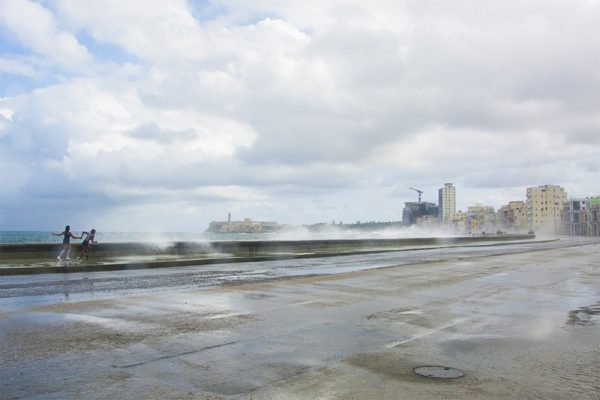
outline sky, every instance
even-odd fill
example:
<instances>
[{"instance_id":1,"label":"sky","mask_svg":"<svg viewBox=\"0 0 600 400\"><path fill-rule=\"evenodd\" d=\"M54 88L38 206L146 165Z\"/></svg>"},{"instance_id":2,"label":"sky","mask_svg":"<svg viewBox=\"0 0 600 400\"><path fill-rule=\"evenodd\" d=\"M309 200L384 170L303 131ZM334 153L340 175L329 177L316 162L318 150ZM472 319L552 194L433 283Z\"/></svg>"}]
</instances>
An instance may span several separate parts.
<instances>
[{"instance_id":1,"label":"sky","mask_svg":"<svg viewBox=\"0 0 600 400\"><path fill-rule=\"evenodd\" d=\"M548 184L562 185L570 197L600 195L600 1L596 0L389 0L307 0L301 1L257 0L192 1L178 0L0 0L0 230L60 230L67 224L81 230L203 232L212 220L252 218L289 224L401 220L404 202L418 200L413 187L423 191L423 201L437 202L437 190L447 182L455 183L459 210L480 203L498 208L512 200L525 200L526 187Z\"/></svg>"}]
</instances>

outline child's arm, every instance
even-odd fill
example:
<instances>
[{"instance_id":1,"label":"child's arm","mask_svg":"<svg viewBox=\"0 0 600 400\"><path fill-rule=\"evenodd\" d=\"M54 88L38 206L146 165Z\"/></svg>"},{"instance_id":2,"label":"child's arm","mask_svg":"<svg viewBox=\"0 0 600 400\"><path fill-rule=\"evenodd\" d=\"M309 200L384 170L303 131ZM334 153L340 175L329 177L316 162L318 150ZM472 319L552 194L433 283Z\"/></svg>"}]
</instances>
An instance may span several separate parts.
<instances>
[{"instance_id":1,"label":"child's arm","mask_svg":"<svg viewBox=\"0 0 600 400\"><path fill-rule=\"evenodd\" d=\"M63 232L59 233L52 232L52 235L59 236L63 235L64 234L64 230Z\"/></svg>"}]
</instances>

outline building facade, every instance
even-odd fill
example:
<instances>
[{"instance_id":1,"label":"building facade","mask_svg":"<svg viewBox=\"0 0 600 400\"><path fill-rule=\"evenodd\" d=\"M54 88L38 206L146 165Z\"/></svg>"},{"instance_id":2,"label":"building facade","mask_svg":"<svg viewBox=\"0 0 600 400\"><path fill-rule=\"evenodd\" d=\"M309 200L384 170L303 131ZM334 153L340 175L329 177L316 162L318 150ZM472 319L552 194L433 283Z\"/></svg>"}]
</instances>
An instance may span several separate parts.
<instances>
[{"instance_id":1,"label":"building facade","mask_svg":"<svg viewBox=\"0 0 600 400\"><path fill-rule=\"evenodd\" d=\"M449 221L448 225L451 226L454 233L462 235L470 232L468 224L468 220L467 213L459 211L453 214Z\"/></svg>"},{"instance_id":2,"label":"building facade","mask_svg":"<svg viewBox=\"0 0 600 400\"><path fill-rule=\"evenodd\" d=\"M589 236L600 236L600 197L595 197L590 199L588 203L589 209L589 220L588 230Z\"/></svg>"},{"instance_id":3,"label":"building facade","mask_svg":"<svg viewBox=\"0 0 600 400\"><path fill-rule=\"evenodd\" d=\"M445 183L443 187L438 190L439 216L440 223L443 225L448 225L452 223L452 220L456 211L456 190L452 183Z\"/></svg>"},{"instance_id":4,"label":"building facade","mask_svg":"<svg viewBox=\"0 0 600 400\"><path fill-rule=\"evenodd\" d=\"M467 214L467 225L468 233L474 234L477 233L485 233L483 232L491 233L496 231L496 214L494 208L491 206L487 206L480 204L474 206L468 207Z\"/></svg>"},{"instance_id":5,"label":"building facade","mask_svg":"<svg viewBox=\"0 0 600 400\"><path fill-rule=\"evenodd\" d=\"M428 202L405 202L405 206L403 210L403 218L402 220L405 225L412 225L417 223L419 219L426 216L433 217L437 219L439 215L439 208L436 204Z\"/></svg>"},{"instance_id":6,"label":"building facade","mask_svg":"<svg viewBox=\"0 0 600 400\"><path fill-rule=\"evenodd\" d=\"M563 219L563 229L562 233L568 235L578 235L583 236L587 235L587 203L585 198L571 198L564 204Z\"/></svg>"},{"instance_id":7,"label":"building facade","mask_svg":"<svg viewBox=\"0 0 600 400\"><path fill-rule=\"evenodd\" d=\"M600 236L599 216L600 208L600 197L589 197L585 198L574 198L570 199L564 204L564 208L562 216L563 222L562 233L568 235L591 236Z\"/></svg>"},{"instance_id":8,"label":"building facade","mask_svg":"<svg viewBox=\"0 0 600 400\"><path fill-rule=\"evenodd\" d=\"M497 216L497 224L499 229L511 232L525 232L529 229L528 227L526 211L526 205L524 201L511 201L506 205L502 206L498 211Z\"/></svg>"},{"instance_id":9,"label":"building facade","mask_svg":"<svg viewBox=\"0 0 600 400\"><path fill-rule=\"evenodd\" d=\"M536 232L546 234L560 234L563 226L562 216L564 205L567 201L567 193L563 188L557 185L542 185L544 186L532 187L527 188L526 212L528 227Z\"/></svg>"}]
</instances>

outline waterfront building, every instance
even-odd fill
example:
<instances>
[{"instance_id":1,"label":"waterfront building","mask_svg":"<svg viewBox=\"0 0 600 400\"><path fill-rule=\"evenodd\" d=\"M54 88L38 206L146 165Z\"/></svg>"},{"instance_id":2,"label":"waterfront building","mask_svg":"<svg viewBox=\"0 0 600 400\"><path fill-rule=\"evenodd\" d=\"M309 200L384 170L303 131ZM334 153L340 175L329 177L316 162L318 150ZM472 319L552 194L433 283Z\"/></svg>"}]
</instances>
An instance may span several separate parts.
<instances>
[{"instance_id":1,"label":"waterfront building","mask_svg":"<svg viewBox=\"0 0 600 400\"><path fill-rule=\"evenodd\" d=\"M564 204L564 208L562 216L563 222L563 229L562 233L568 235L591 236L600 236L598 216L600 209L600 197L589 197L585 198L571 198Z\"/></svg>"},{"instance_id":2,"label":"waterfront building","mask_svg":"<svg viewBox=\"0 0 600 400\"><path fill-rule=\"evenodd\" d=\"M449 221L448 226L452 227L454 233L462 235L469 232L467 221L467 213L459 210L453 214Z\"/></svg>"},{"instance_id":3,"label":"waterfront building","mask_svg":"<svg viewBox=\"0 0 600 400\"><path fill-rule=\"evenodd\" d=\"M580 235L582 236L587 235L587 214L586 199L582 198L571 198L564 204L564 208L562 216L563 220L563 233L567 235Z\"/></svg>"},{"instance_id":4,"label":"waterfront building","mask_svg":"<svg viewBox=\"0 0 600 400\"><path fill-rule=\"evenodd\" d=\"M496 228L496 214L493 207L480 204L476 204L475 206L468 207L467 214L467 232L472 234L477 233L489 232L487 233L495 232Z\"/></svg>"},{"instance_id":5,"label":"waterfront building","mask_svg":"<svg viewBox=\"0 0 600 400\"><path fill-rule=\"evenodd\" d=\"M589 217L588 220L588 232L589 236L600 236L600 196L596 197L593 197L588 200Z\"/></svg>"},{"instance_id":6,"label":"waterfront building","mask_svg":"<svg viewBox=\"0 0 600 400\"><path fill-rule=\"evenodd\" d=\"M232 221L230 215L228 215L228 221L212 221L206 231L213 233L266 233L278 231L283 227L276 222L268 221L254 221L251 219L247 218L242 221Z\"/></svg>"},{"instance_id":7,"label":"waterfront building","mask_svg":"<svg viewBox=\"0 0 600 400\"><path fill-rule=\"evenodd\" d=\"M445 183L443 187L438 190L439 216L440 223L443 225L448 225L452 223L453 216L456 212L456 190L452 183Z\"/></svg>"},{"instance_id":8,"label":"waterfront building","mask_svg":"<svg viewBox=\"0 0 600 400\"><path fill-rule=\"evenodd\" d=\"M550 234L559 234L563 225L562 216L564 205L567 200L567 193L561 186L555 185L544 185L536 187L528 187L526 193L527 197L526 202L526 212L528 227L536 232Z\"/></svg>"},{"instance_id":9,"label":"waterfront building","mask_svg":"<svg viewBox=\"0 0 600 400\"><path fill-rule=\"evenodd\" d=\"M526 210L526 206L524 201L511 201L506 205L502 206L498 211L497 216L497 224L499 229L511 232L526 232L528 228Z\"/></svg>"},{"instance_id":10,"label":"waterfront building","mask_svg":"<svg viewBox=\"0 0 600 400\"><path fill-rule=\"evenodd\" d=\"M435 203L427 202L405 202L405 206L403 210L403 215L402 220L403 224L408 225L412 225L417 223L419 219L428 216L438 218L439 214L439 207Z\"/></svg>"}]
</instances>

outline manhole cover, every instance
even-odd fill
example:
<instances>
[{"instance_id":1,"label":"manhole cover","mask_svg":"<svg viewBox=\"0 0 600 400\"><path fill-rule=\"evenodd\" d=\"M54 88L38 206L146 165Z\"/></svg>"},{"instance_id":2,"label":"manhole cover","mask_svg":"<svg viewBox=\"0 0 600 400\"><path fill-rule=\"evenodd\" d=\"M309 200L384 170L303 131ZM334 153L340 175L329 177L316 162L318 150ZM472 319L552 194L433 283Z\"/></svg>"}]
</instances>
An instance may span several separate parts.
<instances>
[{"instance_id":1,"label":"manhole cover","mask_svg":"<svg viewBox=\"0 0 600 400\"><path fill-rule=\"evenodd\" d=\"M423 366L412 369L417 374L426 377L444 379L452 379L459 378L464 376L463 372L457 369L447 367L439 366Z\"/></svg>"}]
</instances>

